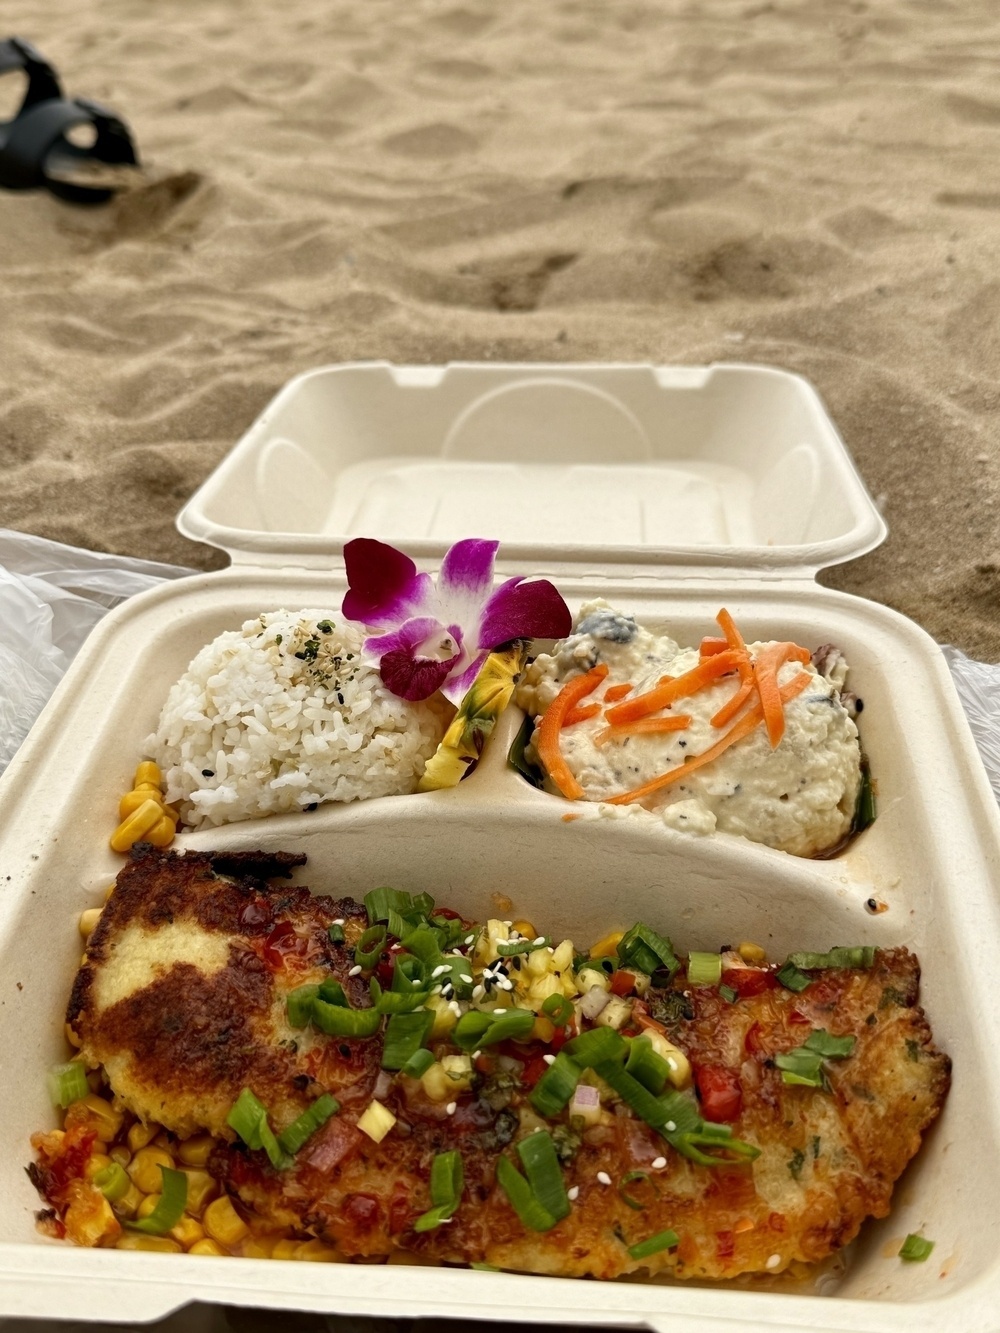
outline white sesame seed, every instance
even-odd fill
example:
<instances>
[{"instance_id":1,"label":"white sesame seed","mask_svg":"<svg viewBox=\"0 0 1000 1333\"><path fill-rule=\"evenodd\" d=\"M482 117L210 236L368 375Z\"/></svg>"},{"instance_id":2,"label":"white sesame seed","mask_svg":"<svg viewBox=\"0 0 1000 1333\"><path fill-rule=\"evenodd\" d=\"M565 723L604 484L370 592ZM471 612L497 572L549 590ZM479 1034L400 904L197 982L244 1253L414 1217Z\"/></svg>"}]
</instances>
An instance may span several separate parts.
<instances>
[{"instance_id":1,"label":"white sesame seed","mask_svg":"<svg viewBox=\"0 0 1000 1333\"><path fill-rule=\"evenodd\" d=\"M672 1121L665 1122L664 1128L668 1133L676 1131L676 1123Z\"/></svg>"},{"instance_id":2,"label":"white sesame seed","mask_svg":"<svg viewBox=\"0 0 1000 1333\"><path fill-rule=\"evenodd\" d=\"M611 1182L611 1178L609 1174L603 1171L599 1171L597 1174L597 1179L599 1183L606 1186L610 1186Z\"/></svg>"},{"instance_id":3,"label":"white sesame seed","mask_svg":"<svg viewBox=\"0 0 1000 1333\"><path fill-rule=\"evenodd\" d=\"M464 942L466 945L470 945L473 943L475 936L471 934L465 938Z\"/></svg>"},{"instance_id":4,"label":"white sesame seed","mask_svg":"<svg viewBox=\"0 0 1000 1333\"><path fill-rule=\"evenodd\" d=\"M542 936L538 936L533 941L533 945L536 947L540 947L546 944L546 939Z\"/></svg>"},{"instance_id":5,"label":"white sesame seed","mask_svg":"<svg viewBox=\"0 0 1000 1333\"><path fill-rule=\"evenodd\" d=\"M545 1063L550 1065L554 1063L556 1059L556 1055L549 1053L543 1054L543 1059Z\"/></svg>"},{"instance_id":6,"label":"white sesame seed","mask_svg":"<svg viewBox=\"0 0 1000 1333\"><path fill-rule=\"evenodd\" d=\"M333 925L338 926L343 926L345 923L345 918L336 918L332 923Z\"/></svg>"},{"instance_id":7,"label":"white sesame seed","mask_svg":"<svg viewBox=\"0 0 1000 1333\"><path fill-rule=\"evenodd\" d=\"M513 988L513 982L507 978L501 978L498 982L499 988L505 991L511 991Z\"/></svg>"},{"instance_id":8,"label":"white sesame seed","mask_svg":"<svg viewBox=\"0 0 1000 1333\"><path fill-rule=\"evenodd\" d=\"M652 1164L651 1164L654 1169L659 1170L665 1168L667 1164L667 1159L663 1156L659 1156L653 1160Z\"/></svg>"},{"instance_id":9,"label":"white sesame seed","mask_svg":"<svg viewBox=\"0 0 1000 1333\"><path fill-rule=\"evenodd\" d=\"M472 1059L477 1059L482 1053L481 1049L476 1049L472 1054Z\"/></svg>"},{"instance_id":10,"label":"white sesame seed","mask_svg":"<svg viewBox=\"0 0 1000 1333\"><path fill-rule=\"evenodd\" d=\"M460 974L459 979L462 983L471 984L473 979L471 975Z\"/></svg>"},{"instance_id":11,"label":"white sesame seed","mask_svg":"<svg viewBox=\"0 0 1000 1333\"><path fill-rule=\"evenodd\" d=\"M512 927L513 923L514 922L507 920L509 921L504 921L503 923L508 929Z\"/></svg>"},{"instance_id":12,"label":"white sesame seed","mask_svg":"<svg viewBox=\"0 0 1000 1333\"><path fill-rule=\"evenodd\" d=\"M414 978L411 982L412 987L419 988L423 984L420 978Z\"/></svg>"},{"instance_id":13,"label":"white sesame seed","mask_svg":"<svg viewBox=\"0 0 1000 1333\"><path fill-rule=\"evenodd\" d=\"M443 990L443 986L439 984L431 988L430 994L433 995L441 994Z\"/></svg>"},{"instance_id":14,"label":"white sesame seed","mask_svg":"<svg viewBox=\"0 0 1000 1333\"><path fill-rule=\"evenodd\" d=\"M502 1015L506 1013L507 1009L503 1007L498 1007L493 1010L494 1015Z\"/></svg>"},{"instance_id":15,"label":"white sesame seed","mask_svg":"<svg viewBox=\"0 0 1000 1333\"><path fill-rule=\"evenodd\" d=\"M766 1260L766 1268L771 1269L777 1268L781 1261L781 1256L778 1254L773 1254Z\"/></svg>"},{"instance_id":16,"label":"white sesame seed","mask_svg":"<svg viewBox=\"0 0 1000 1333\"><path fill-rule=\"evenodd\" d=\"M481 984L477 984L474 988L472 994L472 999L480 999L485 993L485 989Z\"/></svg>"},{"instance_id":17,"label":"white sesame seed","mask_svg":"<svg viewBox=\"0 0 1000 1333\"><path fill-rule=\"evenodd\" d=\"M450 1011L454 1013L456 1017L461 1017L462 1012L460 1004L455 1000L450 1000L448 1008L449 1007Z\"/></svg>"},{"instance_id":18,"label":"white sesame seed","mask_svg":"<svg viewBox=\"0 0 1000 1333\"><path fill-rule=\"evenodd\" d=\"M453 1115L456 1111L457 1107L457 1103L453 1101L448 1103L446 1107L446 1112L449 1116Z\"/></svg>"},{"instance_id":19,"label":"white sesame seed","mask_svg":"<svg viewBox=\"0 0 1000 1333\"><path fill-rule=\"evenodd\" d=\"M445 963L435 968L432 972L432 978L436 978L450 971L450 965Z\"/></svg>"},{"instance_id":20,"label":"white sesame seed","mask_svg":"<svg viewBox=\"0 0 1000 1333\"><path fill-rule=\"evenodd\" d=\"M578 1198L579 1194L579 1186L572 1186L567 1192L568 1199L572 1202Z\"/></svg>"},{"instance_id":21,"label":"white sesame seed","mask_svg":"<svg viewBox=\"0 0 1000 1333\"><path fill-rule=\"evenodd\" d=\"M363 970L361 964L355 964L349 971L348 976L353 977L359 975Z\"/></svg>"}]
</instances>

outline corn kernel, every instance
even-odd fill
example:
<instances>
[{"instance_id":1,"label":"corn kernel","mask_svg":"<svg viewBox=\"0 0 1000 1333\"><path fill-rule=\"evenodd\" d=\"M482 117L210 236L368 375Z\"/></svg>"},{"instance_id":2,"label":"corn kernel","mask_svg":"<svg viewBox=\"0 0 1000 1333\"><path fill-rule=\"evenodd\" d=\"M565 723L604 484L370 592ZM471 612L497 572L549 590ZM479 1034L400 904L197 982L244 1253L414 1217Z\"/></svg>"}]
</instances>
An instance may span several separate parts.
<instances>
[{"instance_id":1,"label":"corn kernel","mask_svg":"<svg viewBox=\"0 0 1000 1333\"><path fill-rule=\"evenodd\" d=\"M314 1239L297 1244L294 1256L296 1260L311 1262L336 1262L340 1257L336 1249Z\"/></svg>"},{"instance_id":2,"label":"corn kernel","mask_svg":"<svg viewBox=\"0 0 1000 1333\"><path fill-rule=\"evenodd\" d=\"M184 1215L177 1224L170 1230L169 1235L180 1244L186 1250L190 1250L191 1246L205 1238L205 1233L201 1224L194 1219Z\"/></svg>"},{"instance_id":3,"label":"corn kernel","mask_svg":"<svg viewBox=\"0 0 1000 1333\"><path fill-rule=\"evenodd\" d=\"M176 824L165 812L158 821L143 835L145 841L158 848L164 848L170 845L176 835Z\"/></svg>"},{"instance_id":4,"label":"corn kernel","mask_svg":"<svg viewBox=\"0 0 1000 1333\"><path fill-rule=\"evenodd\" d=\"M147 1217L152 1213L160 1202L161 1196L158 1192L146 1196L141 1202L137 1210L136 1216L140 1219Z\"/></svg>"},{"instance_id":5,"label":"corn kernel","mask_svg":"<svg viewBox=\"0 0 1000 1333\"><path fill-rule=\"evenodd\" d=\"M136 768L133 781L133 786L138 786L143 783L148 783L159 788L162 784L162 772L159 765L153 761L142 761Z\"/></svg>"},{"instance_id":6,"label":"corn kernel","mask_svg":"<svg viewBox=\"0 0 1000 1333\"><path fill-rule=\"evenodd\" d=\"M180 1244L166 1236L155 1236L132 1232L127 1232L116 1242L115 1249L125 1250L168 1253L179 1253L183 1250Z\"/></svg>"},{"instance_id":7,"label":"corn kernel","mask_svg":"<svg viewBox=\"0 0 1000 1333\"><path fill-rule=\"evenodd\" d=\"M110 846L113 851L123 853L129 851L136 842L148 837L149 833L164 817L161 804L153 799L147 799L134 812L121 822L111 837Z\"/></svg>"},{"instance_id":8,"label":"corn kernel","mask_svg":"<svg viewBox=\"0 0 1000 1333\"><path fill-rule=\"evenodd\" d=\"M149 800L154 800L162 808L162 796L158 789L151 789L147 787L130 791L121 797L118 807L118 813L119 821L124 821Z\"/></svg>"},{"instance_id":9,"label":"corn kernel","mask_svg":"<svg viewBox=\"0 0 1000 1333\"><path fill-rule=\"evenodd\" d=\"M177 1144L171 1133L161 1127L157 1126L158 1131L152 1141L154 1146L158 1147L174 1156Z\"/></svg>"},{"instance_id":10,"label":"corn kernel","mask_svg":"<svg viewBox=\"0 0 1000 1333\"><path fill-rule=\"evenodd\" d=\"M78 1111L86 1107L86 1117L89 1127L95 1130L98 1140L103 1143L111 1143L119 1133L123 1119L123 1114L112 1107L110 1103L92 1093L75 1104Z\"/></svg>"},{"instance_id":11,"label":"corn kernel","mask_svg":"<svg viewBox=\"0 0 1000 1333\"><path fill-rule=\"evenodd\" d=\"M248 1226L236 1211L228 1196L223 1195L216 1199L206 1207L202 1221L206 1234L223 1245L234 1245L245 1237L249 1232Z\"/></svg>"},{"instance_id":12,"label":"corn kernel","mask_svg":"<svg viewBox=\"0 0 1000 1333\"><path fill-rule=\"evenodd\" d=\"M116 1144L109 1149L109 1155L112 1160L122 1166L127 1167L132 1155L128 1147L124 1144Z\"/></svg>"},{"instance_id":13,"label":"corn kernel","mask_svg":"<svg viewBox=\"0 0 1000 1333\"><path fill-rule=\"evenodd\" d=\"M216 1195L218 1191L218 1182L204 1170L185 1168L184 1172L188 1181L187 1198L185 1210L191 1216L198 1217L206 1206Z\"/></svg>"},{"instance_id":14,"label":"corn kernel","mask_svg":"<svg viewBox=\"0 0 1000 1333\"><path fill-rule=\"evenodd\" d=\"M161 1167L172 1168L174 1164L171 1154L160 1148L149 1146L136 1152L127 1168L130 1177L135 1185L145 1194L158 1192L162 1187Z\"/></svg>"},{"instance_id":15,"label":"corn kernel","mask_svg":"<svg viewBox=\"0 0 1000 1333\"><path fill-rule=\"evenodd\" d=\"M274 1246L271 1257L277 1260L294 1260L296 1257L296 1252L298 1248L299 1242L287 1239L283 1239L278 1241Z\"/></svg>"},{"instance_id":16,"label":"corn kernel","mask_svg":"<svg viewBox=\"0 0 1000 1333\"><path fill-rule=\"evenodd\" d=\"M754 966L760 966L767 963L767 953L761 946L749 941L743 941L737 947L737 951L745 963Z\"/></svg>"},{"instance_id":17,"label":"corn kernel","mask_svg":"<svg viewBox=\"0 0 1000 1333\"><path fill-rule=\"evenodd\" d=\"M68 1022L64 1026L64 1034L69 1044L78 1049L82 1046L82 1042Z\"/></svg>"},{"instance_id":18,"label":"corn kernel","mask_svg":"<svg viewBox=\"0 0 1000 1333\"><path fill-rule=\"evenodd\" d=\"M540 1015L535 1020L531 1034L531 1039L542 1042L547 1044L551 1042L555 1034L555 1026L547 1017Z\"/></svg>"},{"instance_id":19,"label":"corn kernel","mask_svg":"<svg viewBox=\"0 0 1000 1333\"><path fill-rule=\"evenodd\" d=\"M240 1252L242 1257L262 1259L269 1259L273 1257L273 1251L276 1243L273 1237L265 1236L251 1236L242 1243Z\"/></svg>"},{"instance_id":20,"label":"corn kernel","mask_svg":"<svg viewBox=\"0 0 1000 1333\"><path fill-rule=\"evenodd\" d=\"M145 1126L141 1121L137 1121L130 1128L127 1135L128 1146L133 1153L149 1145L156 1136L160 1128L155 1122Z\"/></svg>"},{"instance_id":21,"label":"corn kernel","mask_svg":"<svg viewBox=\"0 0 1000 1333\"><path fill-rule=\"evenodd\" d=\"M81 936L87 940L92 933L98 922L102 913L102 908L92 908L84 911L79 918L79 929Z\"/></svg>"},{"instance_id":22,"label":"corn kernel","mask_svg":"<svg viewBox=\"0 0 1000 1333\"><path fill-rule=\"evenodd\" d=\"M525 919L522 919L513 921L512 930L520 934L523 938L532 940L536 938L538 934L533 924L529 921Z\"/></svg>"},{"instance_id":23,"label":"corn kernel","mask_svg":"<svg viewBox=\"0 0 1000 1333\"><path fill-rule=\"evenodd\" d=\"M130 1218L135 1216L144 1199L144 1195L138 1190L134 1184L130 1184L126 1193L113 1204L114 1210L119 1216Z\"/></svg>"},{"instance_id":24,"label":"corn kernel","mask_svg":"<svg viewBox=\"0 0 1000 1333\"><path fill-rule=\"evenodd\" d=\"M597 959L603 957L613 957L616 953L618 945L624 936L624 932L618 931L610 933L597 942L590 950L589 955L591 959Z\"/></svg>"},{"instance_id":25,"label":"corn kernel","mask_svg":"<svg viewBox=\"0 0 1000 1333\"><path fill-rule=\"evenodd\" d=\"M112 1160L110 1156L100 1153L92 1153L85 1166L84 1171L84 1175L87 1180L92 1180L101 1170L105 1169L112 1164Z\"/></svg>"},{"instance_id":26,"label":"corn kernel","mask_svg":"<svg viewBox=\"0 0 1000 1333\"><path fill-rule=\"evenodd\" d=\"M205 1167L215 1146L215 1141L210 1135L199 1135L183 1141L178 1144L175 1151L180 1161L186 1165L198 1167Z\"/></svg>"},{"instance_id":27,"label":"corn kernel","mask_svg":"<svg viewBox=\"0 0 1000 1333\"><path fill-rule=\"evenodd\" d=\"M220 1257L227 1257L226 1252L218 1243L208 1238L196 1241L188 1251L189 1254L202 1256L206 1255Z\"/></svg>"}]
</instances>

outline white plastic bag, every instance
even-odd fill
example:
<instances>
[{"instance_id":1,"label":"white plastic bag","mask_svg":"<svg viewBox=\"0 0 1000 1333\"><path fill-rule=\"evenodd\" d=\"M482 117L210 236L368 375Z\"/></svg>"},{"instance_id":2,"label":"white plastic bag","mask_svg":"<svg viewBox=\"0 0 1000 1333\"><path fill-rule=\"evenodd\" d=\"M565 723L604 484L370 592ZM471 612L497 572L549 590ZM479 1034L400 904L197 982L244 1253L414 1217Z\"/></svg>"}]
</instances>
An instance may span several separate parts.
<instances>
[{"instance_id":1,"label":"white plastic bag","mask_svg":"<svg viewBox=\"0 0 1000 1333\"><path fill-rule=\"evenodd\" d=\"M112 608L131 595L193 571L173 566L82 550L18 532L0 529L0 774L4 770L93 626Z\"/></svg>"},{"instance_id":2,"label":"white plastic bag","mask_svg":"<svg viewBox=\"0 0 1000 1333\"><path fill-rule=\"evenodd\" d=\"M968 658L958 648L944 644L941 649L947 661L964 710L996 798L1000 803L1000 664L987 664Z\"/></svg>"}]
</instances>

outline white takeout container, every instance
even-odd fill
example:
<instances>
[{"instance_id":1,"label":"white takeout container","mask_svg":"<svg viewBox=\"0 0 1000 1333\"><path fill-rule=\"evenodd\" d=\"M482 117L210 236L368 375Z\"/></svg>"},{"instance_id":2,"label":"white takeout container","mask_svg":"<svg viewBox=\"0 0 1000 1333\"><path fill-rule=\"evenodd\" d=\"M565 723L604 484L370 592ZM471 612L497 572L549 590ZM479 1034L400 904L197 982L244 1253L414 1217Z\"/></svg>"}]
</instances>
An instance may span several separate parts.
<instances>
[{"instance_id":1,"label":"white takeout container","mask_svg":"<svg viewBox=\"0 0 1000 1333\"><path fill-rule=\"evenodd\" d=\"M231 569L178 581L128 601L97 627L0 784L0 1315L148 1321L194 1300L350 1314L451 1317L688 1329L912 1330L932 1326L963 1333L1000 1328L1000 1262L994 1237L1000 1211L1000 1014L994 996L1000 866L1000 818L940 652L923 630L887 608L817 586L815 571L876 546L886 530L813 390L798 377L761 367L509 366L394 367L366 364L318 370L289 383L180 515L181 531L229 551ZM696 644L725 604L749 637L838 643L852 665L851 687L865 700L861 734L878 781L879 820L831 861L802 860L726 835L692 838L642 814L608 821L536 790L505 765L519 714L505 715L477 770L453 791L385 798L181 835L175 847L306 851L298 881L359 897L379 882L422 891L482 920L497 890L546 931L586 942L640 918L665 931L683 951L752 937L779 960L787 951L863 943L911 946L923 961L922 998L939 1044L954 1060L954 1085L943 1114L896 1190L889 1218L867 1223L843 1261L802 1286L775 1279L728 1285L659 1281L595 1282L421 1267L321 1265L84 1250L40 1238L33 1225L39 1201L25 1175L31 1132L57 1123L44 1087L47 1068L66 1058L61 1019L80 952L78 913L99 903L122 862L107 847L117 807L170 685L206 641L266 609L341 605L344 540L373 535L403 547L430 570L455 538L480 534L503 540L498 570L553 576L573 609L595 594ZM905 1234L918 1231L936 1242L929 1261L909 1265L894 1257ZM864 906L872 896L889 906L874 916Z\"/></svg>"}]
</instances>

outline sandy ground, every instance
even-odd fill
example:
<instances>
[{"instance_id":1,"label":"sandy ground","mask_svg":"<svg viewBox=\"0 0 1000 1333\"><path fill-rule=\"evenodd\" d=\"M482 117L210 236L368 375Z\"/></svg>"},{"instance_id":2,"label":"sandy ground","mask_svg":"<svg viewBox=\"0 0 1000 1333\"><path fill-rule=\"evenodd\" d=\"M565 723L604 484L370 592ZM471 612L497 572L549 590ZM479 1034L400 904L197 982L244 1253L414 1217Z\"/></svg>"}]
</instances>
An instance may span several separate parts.
<instances>
[{"instance_id":1,"label":"sandy ground","mask_svg":"<svg viewBox=\"0 0 1000 1333\"><path fill-rule=\"evenodd\" d=\"M991 1L706 0L650 3L407 0L285 0L86 0L31 7L0 0L0 31L29 35L61 69L67 90L105 100L129 118L150 169L150 185L109 207L86 212L42 194L0 193L0 524L87 546L212 568L221 558L175 533L173 514L287 378L318 363L370 357L415 362L454 359L748 361L791 367L817 384L892 529L883 549L824 577L832 584L889 603L974 656L1000 658L997 408L1000 403L1000 183L995 170L1000 142L1000 9ZM3 107L13 103L17 79L0 80Z\"/></svg>"}]
</instances>

